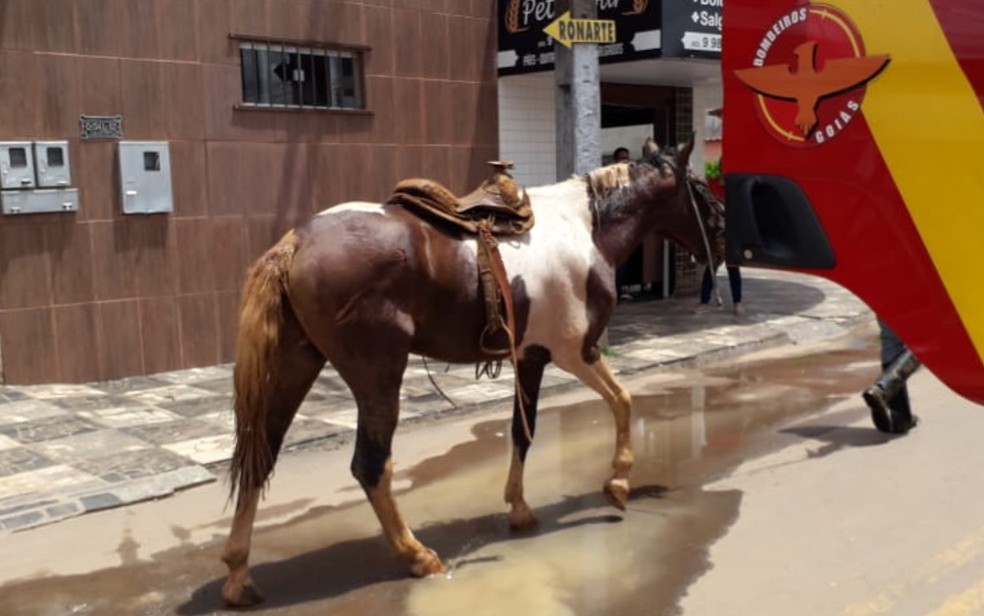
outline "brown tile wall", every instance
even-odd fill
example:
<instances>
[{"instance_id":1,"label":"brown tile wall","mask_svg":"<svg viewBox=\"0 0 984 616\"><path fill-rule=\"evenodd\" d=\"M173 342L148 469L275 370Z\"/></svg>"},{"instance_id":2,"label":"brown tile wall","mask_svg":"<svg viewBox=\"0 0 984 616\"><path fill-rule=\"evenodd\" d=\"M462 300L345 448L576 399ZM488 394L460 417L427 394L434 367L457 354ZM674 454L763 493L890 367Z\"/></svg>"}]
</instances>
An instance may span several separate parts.
<instances>
[{"instance_id":1,"label":"brown tile wall","mask_svg":"<svg viewBox=\"0 0 984 616\"><path fill-rule=\"evenodd\" d=\"M691 257L690 253L677 246L675 262L675 284L673 293L675 297L698 297L703 271ZM688 88L674 88L674 129L676 134L674 141L678 144L692 132L693 126L692 90Z\"/></svg>"},{"instance_id":2,"label":"brown tile wall","mask_svg":"<svg viewBox=\"0 0 984 616\"><path fill-rule=\"evenodd\" d=\"M487 0L291 0L288 12L282 0L5 0L0 23L0 140L69 139L73 182L81 191L81 209L78 213L0 217L0 351L4 383L83 382L232 361L240 290L247 267L289 227L332 204L351 199L384 199L398 178L429 175L461 193L479 182L498 150L497 135L494 15ZM370 46L365 58L368 114L234 110L240 96L238 46L229 33ZM169 141L175 211L170 215L122 216L115 142L79 140L78 116L123 114L125 139Z\"/></svg>"}]
</instances>

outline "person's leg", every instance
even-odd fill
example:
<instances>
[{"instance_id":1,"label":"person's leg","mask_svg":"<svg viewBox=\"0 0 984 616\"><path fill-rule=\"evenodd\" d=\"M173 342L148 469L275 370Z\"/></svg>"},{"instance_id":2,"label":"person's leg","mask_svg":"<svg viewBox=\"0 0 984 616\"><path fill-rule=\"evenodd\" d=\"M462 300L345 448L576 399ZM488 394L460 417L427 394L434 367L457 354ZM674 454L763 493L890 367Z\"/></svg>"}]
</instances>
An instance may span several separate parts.
<instances>
[{"instance_id":1,"label":"person's leg","mask_svg":"<svg viewBox=\"0 0 984 616\"><path fill-rule=\"evenodd\" d=\"M694 312L699 314L709 310L709 304L713 287L713 278L714 274L709 266L705 266L702 279L700 293L700 303Z\"/></svg>"},{"instance_id":2,"label":"person's leg","mask_svg":"<svg viewBox=\"0 0 984 616\"><path fill-rule=\"evenodd\" d=\"M881 355L881 362L883 370L892 364L905 350L904 344L894 331L882 320L878 319L880 331Z\"/></svg>"},{"instance_id":3,"label":"person's leg","mask_svg":"<svg viewBox=\"0 0 984 616\"><path fill-rule=\"evenodd\" d=\"M902 341L889 326L879 319L881 346L881 361L883 371L893 364L907 349ZM889 402L889 406L895 416L893 420L901 420L902 424L912 424L912 414L906 385L903 383L897 394Z\"/></svg>"},{"instance_id":4,"label":"person's leg","mask_svg":"<svg viewBox=\"0 0 984 616\"><path fill-rule=\"evenodd\" d=\"M728 274L729 282L734 309L735 314L743 314L742 299L742 281L739 267L728 265L726 267Z\"/></svg>"},{"instance_id":5,"label":"person's leg","mask_svg":"<svg viewBox=\"0 0 984 616\"><path fill-rule=\"evenodd\" d=\"M625 267L624 263L623 266L617 267L615 271L616 285L616 296L618 301L632 299L632 298L626 289L625 278Z\"/></svg>"},{"instance_id":6,"label":"person's leg","mask_svg":"<svg viewBox=\"0 0 984 616\"><path fill-rule=\"evenodd\" d=\"M912 414L906 386L904 380L898 391L887 403L887 410L879 401L879 397L866 391L863 397L871 409L873 422L878 430L889 433L904 434L917 425L918 421L917 417ZM905 345L890 327L880 319L878 321L880 330L881 364L883 373L902 355L907 351Z\"/></svg>"},{"instance_id":7,"label":"person's leg","mask_svg":"<svg viewBox=\"0 0 984 616\"><path fill-rule=\"evenodd\" d=\"M713 285L713 274L711 269L709 266L705 266L701 285L700 296L700 304L707 304L710 302Z\"/></svg>"}]
</instances>

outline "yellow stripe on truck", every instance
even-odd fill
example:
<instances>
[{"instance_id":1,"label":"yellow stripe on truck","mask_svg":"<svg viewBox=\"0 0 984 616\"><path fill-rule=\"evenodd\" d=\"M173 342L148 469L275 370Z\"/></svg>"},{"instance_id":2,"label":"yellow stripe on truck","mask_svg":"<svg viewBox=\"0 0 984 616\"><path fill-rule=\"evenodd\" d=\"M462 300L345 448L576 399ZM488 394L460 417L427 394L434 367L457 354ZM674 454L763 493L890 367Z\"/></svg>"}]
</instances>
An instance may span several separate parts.
<instances>
[{"instance_id":1,"label":"yellow stripe on truck","mask_svg":"<svg viewBox=\"0 0 984 616\"><path fill-rule=\"evenodd\" d=\"M892 60L886 69L869 84L861 109L943 283L979 354L984 362L984 282L978 269L984 243L984 113L971 85L961 69L928 0L900 2L896 0L828 0L853 18L862 35L868 54L888 53ZM898 272L901 284L905 284L906 272Z\"/></svg>"}]
</instances>

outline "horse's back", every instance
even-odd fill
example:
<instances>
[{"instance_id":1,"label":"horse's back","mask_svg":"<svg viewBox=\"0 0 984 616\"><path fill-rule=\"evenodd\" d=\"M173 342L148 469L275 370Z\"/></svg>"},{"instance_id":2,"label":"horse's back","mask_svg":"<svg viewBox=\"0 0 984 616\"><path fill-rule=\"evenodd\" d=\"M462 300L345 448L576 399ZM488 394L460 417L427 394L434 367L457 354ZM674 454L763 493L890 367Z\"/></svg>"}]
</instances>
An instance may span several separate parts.
<instances>
[{"instance_id":1,"label":"horse's back","mask_svg":"<svg viewBox=\"0 0 984 616\"><path fill-rule=\"evenodd\" d=\"M455 231L439 228L398 206L353 202L338 205L314 217L297 229L299 243L290 274L289 295L296 311L302 312L301 321L327 335L361 330L364 336L381 329L396 337L393 327L410 334L413 351L449 359L472 360L475 349L455 350L442 343L457 336L477 340L484 323L484 309L479 296L478 273L473 251L465 245L470 242ZM329 323L310 323L315 319Z\"/></svg>"},{"instance_id":2,"label":"horse's back","mask_svg":"<svg viewBox=\"0 0 984 616\"><path fill-rule=\"evenodd\" d=\"M312 218L298 229L303 249L310 259L321 262L322 267L355 271L386 269L428 268L432 274L439 275L463 260L469 260L469 251L464 247L461 235L455 230L444 230L418 217L400 206L365 202L346 202L325 210ZM445 266L437 269L424 261L432 261Z\"/></svg>"},{"instance_id":3,"label":"horse's back","mask_svg":"<svg viewBox=\"0 0 984 616\"><path fill-rule=\"evenodd\" d=\"M347 202L321 212L297 228L299 243L291 273L292 289L304 284L316 283L319 295L345 302L353 295L382 294L396 299L402 280L417 266L413 222L402 213L382 204L365 202Z\"/></svg>"}]
</instances>

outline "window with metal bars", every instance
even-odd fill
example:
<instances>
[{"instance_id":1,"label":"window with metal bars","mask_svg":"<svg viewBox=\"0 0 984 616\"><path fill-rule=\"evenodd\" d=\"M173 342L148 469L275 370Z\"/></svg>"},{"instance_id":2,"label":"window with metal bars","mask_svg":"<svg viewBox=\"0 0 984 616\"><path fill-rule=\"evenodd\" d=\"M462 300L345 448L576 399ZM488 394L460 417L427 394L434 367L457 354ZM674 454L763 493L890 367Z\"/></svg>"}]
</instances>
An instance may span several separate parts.
<instances>
[{"instance_id":1,"label":"window with metal bars","mask_svg":"<svg viewBox=\"0 0 984 616\"><path fill-rule=\"evenodd\" d=\"M242 42L240 48L243 100L244 105L262 107L360 110L364 108L361 55L359 51L324 49L263 42Z\"/></svg>"}]
</instances>

